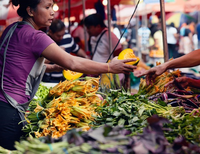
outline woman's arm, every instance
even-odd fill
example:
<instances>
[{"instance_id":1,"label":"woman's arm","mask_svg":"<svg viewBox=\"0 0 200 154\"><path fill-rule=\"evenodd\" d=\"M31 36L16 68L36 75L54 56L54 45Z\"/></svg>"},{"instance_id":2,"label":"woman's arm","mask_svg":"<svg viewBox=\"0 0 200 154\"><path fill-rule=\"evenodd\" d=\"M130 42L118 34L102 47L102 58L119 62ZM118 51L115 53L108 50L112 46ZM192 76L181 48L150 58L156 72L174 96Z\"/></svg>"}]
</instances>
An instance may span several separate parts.
<instances>
[{"instance_id":1,"label":"woman's arm","mask_svg":"<svg viewBox=\"0 0 200 154\"><path fill-rule=\"evenodd\" d=\"M69 54L63 50L54 43L53 43L50 45L43 51L42 56L43 56L49 60L61 66L65 69L69 69L73 71L80 72L88 74L98 74L110 72L113 73L123 73L132 72L136 67L137 66L128 65L124 63L128 62L136 60L134 59L119 60L116 58L114 58L109 64L105 63L101 63L90 60L84 58L76 57L78 56L73 56Z\"/></svg>"}]
</instances>

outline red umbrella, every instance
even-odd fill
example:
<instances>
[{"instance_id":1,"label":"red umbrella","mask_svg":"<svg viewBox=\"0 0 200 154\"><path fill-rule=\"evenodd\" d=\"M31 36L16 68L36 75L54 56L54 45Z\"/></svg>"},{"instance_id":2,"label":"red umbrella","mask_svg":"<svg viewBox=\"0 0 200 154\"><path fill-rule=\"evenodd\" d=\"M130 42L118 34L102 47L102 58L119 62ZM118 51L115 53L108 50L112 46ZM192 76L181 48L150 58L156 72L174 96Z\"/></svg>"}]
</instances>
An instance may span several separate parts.
<instances>
[{"instance_id":1,"label":"red umbrella","mask_svg":"<svg viewBox=\"0 0 200 154\"><path fill-rule=\"evenodd\" d=\"M76 16L74 17L79 18L79 15L83 13L83 5L82 1L84 0L70 0L70 15L72 16ZM60 14L63 14L64 9L65 11L65 16L69 15L68 14L68 6L69 8L68 4L69 0L56 0L58 7L59 5L59 10ZM93 9L95 4L98 0L85 0L85 8L88 9ZM129 2L133 0L110 0L111 6L117 5L121 3L125 4L129 3L131 3ZM78 20L80 19L75 19ZM100 0L102 1L104 0Z\"/></svg>"}]
</instances>

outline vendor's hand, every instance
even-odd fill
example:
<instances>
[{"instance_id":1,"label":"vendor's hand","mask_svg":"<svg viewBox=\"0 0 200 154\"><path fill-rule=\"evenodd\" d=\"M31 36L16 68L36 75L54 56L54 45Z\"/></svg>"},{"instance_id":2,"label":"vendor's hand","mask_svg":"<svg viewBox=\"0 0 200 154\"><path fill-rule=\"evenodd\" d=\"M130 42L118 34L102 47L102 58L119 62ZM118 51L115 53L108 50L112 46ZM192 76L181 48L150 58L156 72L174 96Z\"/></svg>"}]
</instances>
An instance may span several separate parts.
<instances>
[{"instance_id":1,"label":"vendor's hand","mask_svg":"<svg viewBox=\"0 0 200 154\"><path fill-rule=\"evenodd\" d=\"M110 71L109 69L110 74L111 73L117 74L119 73L123 73L128 74L129 72L133 72L137 67L132 65L126 64L125 63L133 61L134 61L138 60L134 58L130 59L118 60L118 58L116 57L112 59L110 63L108 63Z\"/></svg>"},{"instance_id":2,"label":"vendor's hand","mask_svg":"<svg viewBox=\"0 0 200 154\"><path fill-rule=\"evenodd\" d=\"M179 78L174 78L176 79L171 81L166 84L165 87L167 87L171 84L176 84L175 81L176 80L176 83L177 81L179 85L184 88L188 88L187 87L189 84L189 80L190 82L191 78L185 77L177 77Z\"/></svg>"},{"instance_id":3,"label":"vendor's hand","mask_svg":"<svg viewBox=\"0 0 200 154\"><path fill-rule=\"evenodd\" d=\"M148 86L151 82L153 80L158 76L162 74L162 73L166 71L166 69L165 65L161 64L163 65L159 65L150 69L146 71L139 71L134 74L136 77L140 77L146 75L146 82Z\"/></svg>"},{"instance_id":4,"label":"vendor's hand","mask_svg":"<svg viewBox=\"0 0 200 154\"><path fill-rule=\"evenodd\" d=\"M190 79L192 78L186 77L179 77L175 79L177 80L175 81L179 82L179 83L183 88L187 88L189 85Z\"/></svg>"}]
</instances>

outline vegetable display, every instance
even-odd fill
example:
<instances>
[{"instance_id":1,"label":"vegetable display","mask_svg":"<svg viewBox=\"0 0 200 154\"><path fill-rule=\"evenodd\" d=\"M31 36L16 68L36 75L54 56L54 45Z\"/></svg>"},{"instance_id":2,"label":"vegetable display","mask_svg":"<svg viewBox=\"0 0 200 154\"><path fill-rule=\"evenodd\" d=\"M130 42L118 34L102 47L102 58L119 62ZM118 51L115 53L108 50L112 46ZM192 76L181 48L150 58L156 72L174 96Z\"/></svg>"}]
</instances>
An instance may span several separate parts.
<instances>
[{"instance_id":1,"label":"vegetable display","mask_svg":"<svg viewBox=\"0 0 200 154\"><path fill-rule=\"evenodd\" d=\"M200 133L200 108L194 110L190 113L186 113L184 107L181 106L173 107L171 105L167 105L164 101L158 100L156 104L154 101L150 100L144 95L140 95L138 94L132 95L122 90L110 90L106 95L106 102L103 106L99 106L97 111L99 113L95 121L93 121L95 127L105 124L113 126L122 126L128 130L130 130L132 135L135 135L144 131L143 130L147 125L147 118L155 114L159 115L159 116L167 118L171 123L164 125L166 129L172 130L168 132L164 132L166 137L170 143L177 137L183 136L189 141L200 145L200 139L199 141Z\"/></svg>"},{"instance_id":2,"label":"vegetable display","mask_svg":"<svg viewBox=\"0 0 200 154\"><path fill-rule=\"evenodd\" d=\"M193 109L198 108L199 108L200 104L198 97L200 95L194 91L196 91L196 89L190 87L184 88L176 81L176 77L180 77L181 76L181 72L178 70L170 72L167 71L162 74L161 75L156 77L154 81L151 81L151 84L147 85L146 81L145 79L141 79L139 90L138 94L142 94L147 96L149 100L153 100L156 103L159 99L172 106L183 106L187 113L188 112L192 112Z\"/></svg>"},{"instance_id":3,"label":"vegetable display","mask_svg":"<svg viewBox=\"0 0 200 154\"><path fill-rule=\"evenodd\" d=\"M99 97L95 94L98 89L99 83L99 78L89 78L87 77L85 81L81 81L77 80L73 81L67 81L61 82L54 87L50 89L48 96L44 100L38 101L32 101L29 106L29 112L26 113L26 120L28 124L23 127L23 131L29 134L33 134L37 137L50 136L54 138L58 138L62 136L69 130L73 128L82 128L82 130L86 130L90 129L89 123L94 120L93 116L97 114L95 111L96 106L100 105L101 101Z\"/></svg>"},{"instance_id":4,"label":"vegetable display","mask_svg":"<svg viewBox=\"0 0 200 154\"><path fill-rule=\"evenodd\" d=\"M45 137L38 139L30 137L26 140L22 140L14 144L17 150L11 151L7 150L0 147L0 153L21 154L69 154L199 154L200 152L200 147L199 147L188 142L182 137L176 138L173 143L169 143L165 137L163 131L164 130L163 125L165 123L170 123L167 119L154 115L147 119L148 123L147 127L145 127L143 133L134 136L130 136L131 132L125 129L121 126L111 127L113 126L104 125L100 127L95 129L91 129L87 132L81 132L74 129L67 132L63 137L58 140L53 140Z\"/></svg>"},{"instance_id":5,"label":"vegetable display","mask_svg":"<svg viewBox=\"0 0 200 154\"><path fill-rule=\"evenodd\" d=\"M143 78L141 81L138 93L133 95L121 88L113 86L110 88L103 86L99 87L99 78L85 77L78 80L73 80L61 82L52 88L49 89L41 84L35 98L30 104L25 117L28 124L23 127L23 131L27 133L28 138L15 143L16 151L10 151L0 147L0 153L21 154L32 154L36 153L41 154L52 154L56 153L63 154L81 154L85 153L90 154L153 154L200 154L200 113L198 92L189 87L184 89L176 82L175 78L181 75L179 69L171 72L166 72L159 76L148 86ZM112 89L114 87L117 89Z\"/></svg>"}]
</instances>

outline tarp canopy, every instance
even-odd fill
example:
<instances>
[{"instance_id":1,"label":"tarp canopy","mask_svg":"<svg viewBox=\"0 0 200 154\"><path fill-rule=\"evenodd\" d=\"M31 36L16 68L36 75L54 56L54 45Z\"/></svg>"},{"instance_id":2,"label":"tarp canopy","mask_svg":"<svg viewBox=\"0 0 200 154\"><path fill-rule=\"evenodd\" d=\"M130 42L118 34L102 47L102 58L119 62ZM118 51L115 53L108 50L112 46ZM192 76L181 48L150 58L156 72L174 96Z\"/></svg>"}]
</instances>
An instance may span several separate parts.
<instances>
[{"instance_id":1,"label":"tarp canopy","mask_svg":"<svg viewBox=\"0 0 200 154\"><path fill-rule=\"evenodd\" d=\"M183 12L187 13L195 11L200 11L200 0L175 0L173 1L165 2L165 12ZM153 3L155 4L149 4L147 5L152 5L152 11L156 12L160 12L160 3L155 3L157 4Z\"/></svg>"},{"instance_id":2,"label":"tarp canopy","mask_svg":"<svg viewBox=\"0 0 200 154\"><path fill-rule=\"evenodd\" d=\"M75 8L78 7L82 8L83 2L82 4L83 0L59 0L55 0L56 3L60 6L64 6L64 2L66 5L66 7L68 7L69 1L70 1L70 4L71 8ZM111 6L119 4L126 4L131 5L131 4L133 5L134 4L134 0L110 0ZM85 0L86 9L93 8L94 8L94 4L99 1L97 0ZM101 1L103 0L99 0Z\"/></svg>"},{"instance_id":3,"label":"tarp canopy","mask_svg":"<svg viewBox=\"0 0 200 154\"><path fill-rule=\"evenodd\" d=\"M185 6L184 10L185 12L189 12L200 11L200 0L189 0L185 2Z\"/></svg>"},{"instance_id":4,"label":"tarp canopy","mask_svg":"<svg viewBox=\"0 0 200 154\"><path fill-rule=\"evenodd\" d=\"M176 0L173 2L165 2L165 12L184 12L185 2L185 0ZM160 3L155 3L157 4L148 4L148 6L152 6L152 11L155 12L160 12Z\"/></svg>"},{"instance_id":5,"label":"tarp canopy","mask_svg":"<svg viewBox=\"0 0 200 154\"><path fill-rule=\"evenodd\" d=\"M75 20L79 20L79 15L83 13L83 0L57 0L57 2L55 1L59 7L59 10L60 14L65 15L63 16L68 17L69 5L70 3L70 16L73 16L77 19ZM111 7L112 6L121 4L128 5L134 5L134 0L110 0ZM95 3L99 1L99 0L90 0L85 0L85 8L88 9L94 9ZM101 1L101 2L104 0L100 0Z\"/></svg>"}]
</instances>

